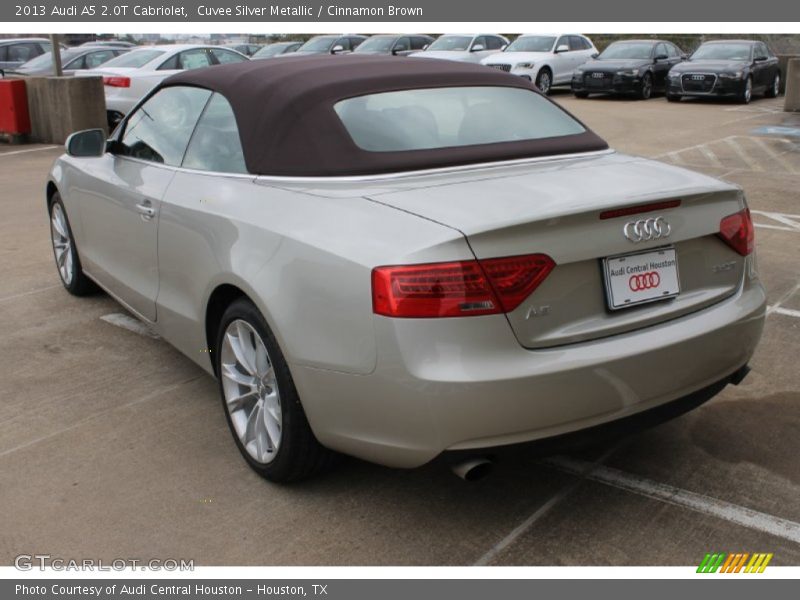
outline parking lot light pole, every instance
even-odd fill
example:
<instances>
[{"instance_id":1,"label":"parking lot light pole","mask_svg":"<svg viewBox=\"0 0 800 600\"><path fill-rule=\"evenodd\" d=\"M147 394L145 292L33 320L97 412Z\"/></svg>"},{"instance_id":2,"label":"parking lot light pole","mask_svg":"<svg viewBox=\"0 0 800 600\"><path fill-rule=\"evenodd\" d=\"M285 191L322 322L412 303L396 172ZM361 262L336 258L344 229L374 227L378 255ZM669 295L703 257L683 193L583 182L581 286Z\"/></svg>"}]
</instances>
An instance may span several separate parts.
<instances>
[{"instance_id":1,"label":"parking lot light pole","mask_svg":"<svg viewBox=\"0 0 800 600\"><path fill-rule=\"evenodd\" d=\"M60 52L59 38L58 34L51 34L50 36L51 40L53 63L54 76L62 76L63 74L62 64Z\"/></svg>"}]
</instances>

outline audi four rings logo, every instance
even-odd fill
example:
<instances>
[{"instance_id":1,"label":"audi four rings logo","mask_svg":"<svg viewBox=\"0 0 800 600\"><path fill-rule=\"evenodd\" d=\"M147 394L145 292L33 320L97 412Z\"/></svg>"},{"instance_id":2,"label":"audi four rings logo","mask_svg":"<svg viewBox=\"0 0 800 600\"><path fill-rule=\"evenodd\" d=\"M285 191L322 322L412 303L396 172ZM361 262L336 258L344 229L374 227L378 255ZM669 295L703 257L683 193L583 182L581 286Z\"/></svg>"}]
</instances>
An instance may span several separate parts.
<instances>
[{"instance_id":1,"label":"audi four rings logo","mask_svg":"<svg viewBox=\"0 0 800 600\"><path fill-rule=\"evenodd\" d=\"M691 78L693 80L698 81L705 80L705 75L692 75Z\"/></svg>"},{"instance_id":2,"label":"audi four rings logo","mask_svg":"<svg viewBox=\"0 0 800 600\"><path fill-rule=\"evenodd\" d=\"M593 78L602 78L604 77L604 73L600 72L596 72L592 73L592 75Z\"/></svg>"},{"instance_id":3,"label":"audi four rings logo","mask_svg":"<svg viewBox=\"0 0 800 600\"><path fill-rule=\"evenodd\" d=\"M658 287L660 283L660 277L658 273L654 271L644 273L631 276L629 280L629 286L632 291L637 292Z\"/></svg>"},{"instance_id":4,"label":"audi four rings logo","mask_svg":"<svg viewBox=\"0 0 800 600\"><path fill-rule=\"evenodd\" d=\"M623 231L626 238L635 243L659 239L668 237L671 232L671 226L662 216L657 217L632 221L625 224Z\"/></svg>"}]
</instances>

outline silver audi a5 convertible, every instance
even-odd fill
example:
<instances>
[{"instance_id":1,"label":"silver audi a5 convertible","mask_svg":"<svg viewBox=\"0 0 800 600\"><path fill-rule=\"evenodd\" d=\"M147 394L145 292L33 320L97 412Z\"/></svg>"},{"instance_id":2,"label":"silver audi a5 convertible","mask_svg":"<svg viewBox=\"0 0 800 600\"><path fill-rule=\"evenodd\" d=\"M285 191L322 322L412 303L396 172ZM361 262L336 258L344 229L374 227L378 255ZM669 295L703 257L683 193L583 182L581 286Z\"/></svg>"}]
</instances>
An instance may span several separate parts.
<instances>
[{"instance_id":1,"label":"silver audi a5 convertible","mask_svg":"<svg viewBox=\"0 0 800 600\"><path fill-rule=\"evenodd\" d=\"M66 290L80 296L101 288L218 380L225 413L238 448L253 470L276 482L315 474L337 452L396 467L417 467L439 456L469 456L517 443L562 439L688 410L743 379L765 322L765 293L757 278L752 221L741 189L697 173L610 150L604 141L524 79L494 69L446 61L357 55L292 57L279 61L255 61L183 72L163 81L128 114L108 140L100 129L74 133L49 175L46 193L56 265Z\"/></svg>"}]
</instances>

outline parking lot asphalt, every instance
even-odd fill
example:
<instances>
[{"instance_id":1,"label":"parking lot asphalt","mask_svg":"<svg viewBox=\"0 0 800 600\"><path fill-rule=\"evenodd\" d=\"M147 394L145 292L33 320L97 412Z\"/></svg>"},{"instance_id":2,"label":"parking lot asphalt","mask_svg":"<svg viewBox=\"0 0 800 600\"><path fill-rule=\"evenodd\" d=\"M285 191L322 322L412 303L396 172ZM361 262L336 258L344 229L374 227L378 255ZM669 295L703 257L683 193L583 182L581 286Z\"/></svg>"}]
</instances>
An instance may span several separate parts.
<instances>
[{"instance_id":1,"label":"parking lot asphalt","mask_svg":"<svg viewBox=\"0 0 800 600\"><path fill-rule=\"evenodd\" d=\"M161 340L143 334L110 297L72 298L61 288L53 262L43 195L46 172L60 148L35 146L0 146L0 330L4 351L0 366L0 564L11 564L17 554L43 553L66 558L184 558L201 565L475 565L698 565L706 552L772 552L772 565L800 565L800 181L800 116L781 112L783 99L754 101L750 106L692 101L579 99L558 92L554 97L621 151L651 157L722 177L743 186L755 216L760 274L769 295L770 315L748 379L689 414L624 440L545 460L522 454L498 463L492 476L468 485L439 464L402 472L349 459L319 479L289 486L272 485L251 472L237 452L226 425L214 380Z\"/></svg>"}]
</instances>

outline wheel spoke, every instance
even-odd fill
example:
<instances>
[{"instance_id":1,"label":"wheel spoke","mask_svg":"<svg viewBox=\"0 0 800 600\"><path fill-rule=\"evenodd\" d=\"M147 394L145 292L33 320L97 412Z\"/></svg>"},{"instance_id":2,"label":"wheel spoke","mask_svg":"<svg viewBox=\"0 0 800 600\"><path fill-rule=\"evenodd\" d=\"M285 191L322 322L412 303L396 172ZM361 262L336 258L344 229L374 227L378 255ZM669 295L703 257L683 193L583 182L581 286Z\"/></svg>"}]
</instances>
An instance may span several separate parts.
<instances>
[{"instance_id":1,"label":"wheel spoke","mask_svg":"<svg viewBox=\"0 0 800 600\"><path fill-rule=\"evenodd\" d=\"M264 345L259 338L256 342L255 351L255 369L258 376L263 378L271 368L269 358Z\"/></svg>"},{"instance_id":2,"label":"wheel spoke","mask_svg":"<svg viewBox=\"0 0 800 600\"><path fill-rule=\"evenodd\" d=\"M226 333L227 340L235 356L238 363L251 375L255 375L255 371L247 356L246 351L243 347L241 337L230 332Z\"/></svg>"},{"instance_id":3,"label":"wheel spoke","mask_svg":"<svg viewBox=\"0 0 800 600\"><path fill-rule=\"evenodd\" d=\"M68 239L68 234L62 218L60 209L55 209L55 214L53 220L52 220L54 227L60 236L65 239Z\"/></svg>"},{"instance_id":4,"label":"wheel spoke","mask_svg":"<svg viewBox=\"0 0 800 600\"><path fill-rule=\"evenodd\" d=\"M281 438L281 430L280 421L276 419L272 412L268 408L264 411L263 420L266 432L269 437L270 445L273 450L277 450L280 444Z\"/></svg>"},{"instance_id":5,"label":"wheel spoke","mask_svg":"<svg viewBox=\"0 0 800 600\"><path fill-rule=\"evenodd\" d=\"M255 377L240 372L234 364L223 364L223 368L222 375L228 379L240 385L251 388L251 390L255 388L256 382Z\"/></svg>"}]
</instances>

